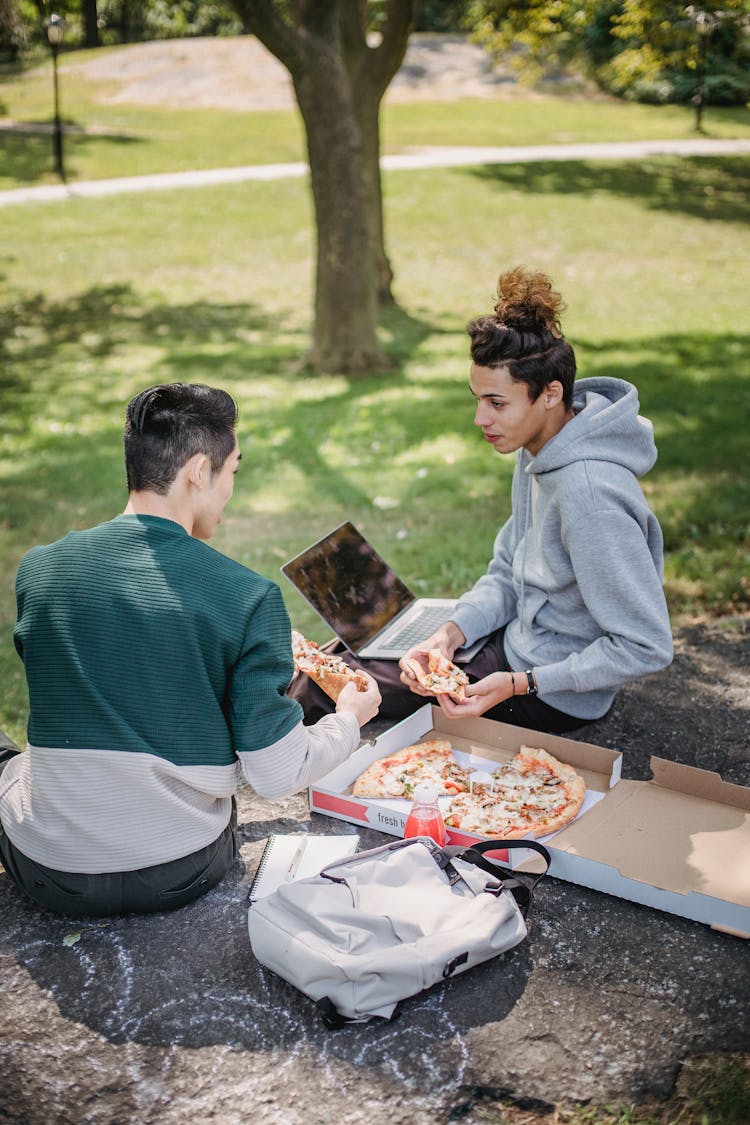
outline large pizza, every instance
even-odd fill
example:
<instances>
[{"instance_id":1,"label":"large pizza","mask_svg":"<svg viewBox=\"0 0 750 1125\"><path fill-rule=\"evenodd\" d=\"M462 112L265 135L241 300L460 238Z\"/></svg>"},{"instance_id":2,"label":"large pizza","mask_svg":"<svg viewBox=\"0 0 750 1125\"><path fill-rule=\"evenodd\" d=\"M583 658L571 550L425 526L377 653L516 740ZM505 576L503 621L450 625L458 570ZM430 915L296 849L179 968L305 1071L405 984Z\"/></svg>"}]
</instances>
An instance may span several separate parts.
<instances>
[{"instance_id":1,"label":"large pizza","mask_svg":"<svg viewBox=\"0 0 750 1125\"><path fill-rule=\"evenodd\" d=\"M450 743L444 740L429 740L405 748L392 755L376 760L354 781L353 794L360 797L383 798L410 798L417 782L432 781L440 794L451 797L450 807L444 818L447 825L470 833L508 839L547 836L568 824L579 812L585 796L585 782L574 768L560 761L546 750L523 746L511 760L475 782L472 775L475 771L462 767L452 754Z\"/></svg>"}]
</instances>

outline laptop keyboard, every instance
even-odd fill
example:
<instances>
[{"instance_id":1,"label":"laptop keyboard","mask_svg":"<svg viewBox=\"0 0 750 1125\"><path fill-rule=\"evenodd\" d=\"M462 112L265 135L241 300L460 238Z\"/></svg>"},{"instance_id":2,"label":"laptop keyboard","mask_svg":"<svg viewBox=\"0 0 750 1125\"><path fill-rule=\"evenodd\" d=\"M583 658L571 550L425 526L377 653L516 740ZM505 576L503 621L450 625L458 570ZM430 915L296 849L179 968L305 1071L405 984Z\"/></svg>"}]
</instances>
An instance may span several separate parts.
<instances>
[{"instance_id":1,"label":"laptop keyboard","mask_svg":"<svg viewBox=\"0 0 750 1125\"><path fill-rule=\"evenodd\" d=\"M450 609L445 606L433 606L422 609L416 619L406 625L382 647L389 650L407 649L423 640L449 619Z\"/></svg>"}]
</instances>

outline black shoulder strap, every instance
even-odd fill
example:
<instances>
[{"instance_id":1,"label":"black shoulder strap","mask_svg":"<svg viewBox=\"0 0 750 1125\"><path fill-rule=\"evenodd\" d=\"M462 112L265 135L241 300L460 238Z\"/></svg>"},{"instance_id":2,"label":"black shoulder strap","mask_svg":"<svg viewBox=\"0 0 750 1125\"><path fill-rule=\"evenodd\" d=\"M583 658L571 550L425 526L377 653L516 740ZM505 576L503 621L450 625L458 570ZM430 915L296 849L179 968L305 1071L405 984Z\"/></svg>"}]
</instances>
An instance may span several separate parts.
<instances>
[{"instance_id":1,"label":"black shoulder strap","mask_svg":"<svg viewBox=\"0 0 750 1125\"><path fill-rule=\"evenodd\" d=\"M331 1030L338 1030L354 1023L360 1023L364 1021L342 1015L335 1006L330 998L326 996L314 1002L326 1027ZM397 1003L391 1016L387 1018L379 1016L371 1018L375 1020L381 1020L385 1022L392 1022L400 1017L402 1011L403 1003Z\"/></svg>"},{"instance_id":2,"label":"black shoulder strap","mask_svg":"<svg viewBox=\"0 0 750 1125\"><path fill-rule=\"evenodd\" d=\"M504 887L510 890L519 905L524 916L528 911L534 889L539 881L547 871L551 862L550 852L541 844L532 839L517 839L513 840L492 840L478 841L455 857L467 862L471 863L503 882ZM536 852L545 860L545 870L535 874L513 871L503 867L498 862L485 859L484 853L506 849L511 850L531 850Z\"/></svg>"}]
</instances>

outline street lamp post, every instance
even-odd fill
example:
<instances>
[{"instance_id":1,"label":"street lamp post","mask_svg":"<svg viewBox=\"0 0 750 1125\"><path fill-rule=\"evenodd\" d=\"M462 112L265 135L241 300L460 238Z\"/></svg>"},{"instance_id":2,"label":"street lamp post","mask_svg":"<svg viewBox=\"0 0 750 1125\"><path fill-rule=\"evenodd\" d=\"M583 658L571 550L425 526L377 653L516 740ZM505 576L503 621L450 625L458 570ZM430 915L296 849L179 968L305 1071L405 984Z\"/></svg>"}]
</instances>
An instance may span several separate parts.
<instances>
[{"instance_id":1,"label":"street lamp post","mask_svg":"<svg viewBox=\"0 0 750 1125\"><path fill-rule=\"evenodd\" d=\"M63 38L64 22L60 16L53 12L46 24L46 32L52 55L53 65L54 97L54 112L53 145L55 169L61 180L65 183L65 178L63 158L63 135L60 114L60 107L58 73L58 51Z\"/></svg>"},{"instance_id":2,"label":"street lamp post","mask_svg":"<svg viewBox=\"0 0 750 1125\"><path fill-rule=\"evenodd\" d=\"M693 96L692 101L695 108L695 131L703 134L703 115L706 99L707 57L708 51L708 41L716 25L717 18L714 14L698 9L691 5L686 10L692 21L697 36L697 63L698 69L696 90Z\"/></svg>"}]
</instances>

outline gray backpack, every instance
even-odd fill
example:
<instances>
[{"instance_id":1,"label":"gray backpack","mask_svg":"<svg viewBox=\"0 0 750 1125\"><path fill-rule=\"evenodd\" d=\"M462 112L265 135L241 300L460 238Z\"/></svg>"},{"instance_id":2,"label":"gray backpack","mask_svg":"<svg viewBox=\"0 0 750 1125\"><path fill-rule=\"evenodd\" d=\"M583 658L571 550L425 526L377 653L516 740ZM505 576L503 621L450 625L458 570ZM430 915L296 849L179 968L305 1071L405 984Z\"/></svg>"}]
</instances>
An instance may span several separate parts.
<instances>
[{"instance_id":1,"label":"gray backpack","mask_svg":"<svg viewBox=\"0 0 750 1125\"><path fill-rule=\"evenodd\" d=\"M267 897L256 900L249 908L248 923L251 947L258 960L314 1000L329 1028L376 1018L394 1019L400 1010L400 1001L516 946L527 936L525 917L534 887L544 873L533 875L511 872L485 857L483 853L509 848L531 849L543 856L547 868L551 857L543 846L531 840L477 842L469 848L441 847L425 836L393 842L332 864L315 876L282 885Z\"/></svg>"}]
</instances>

